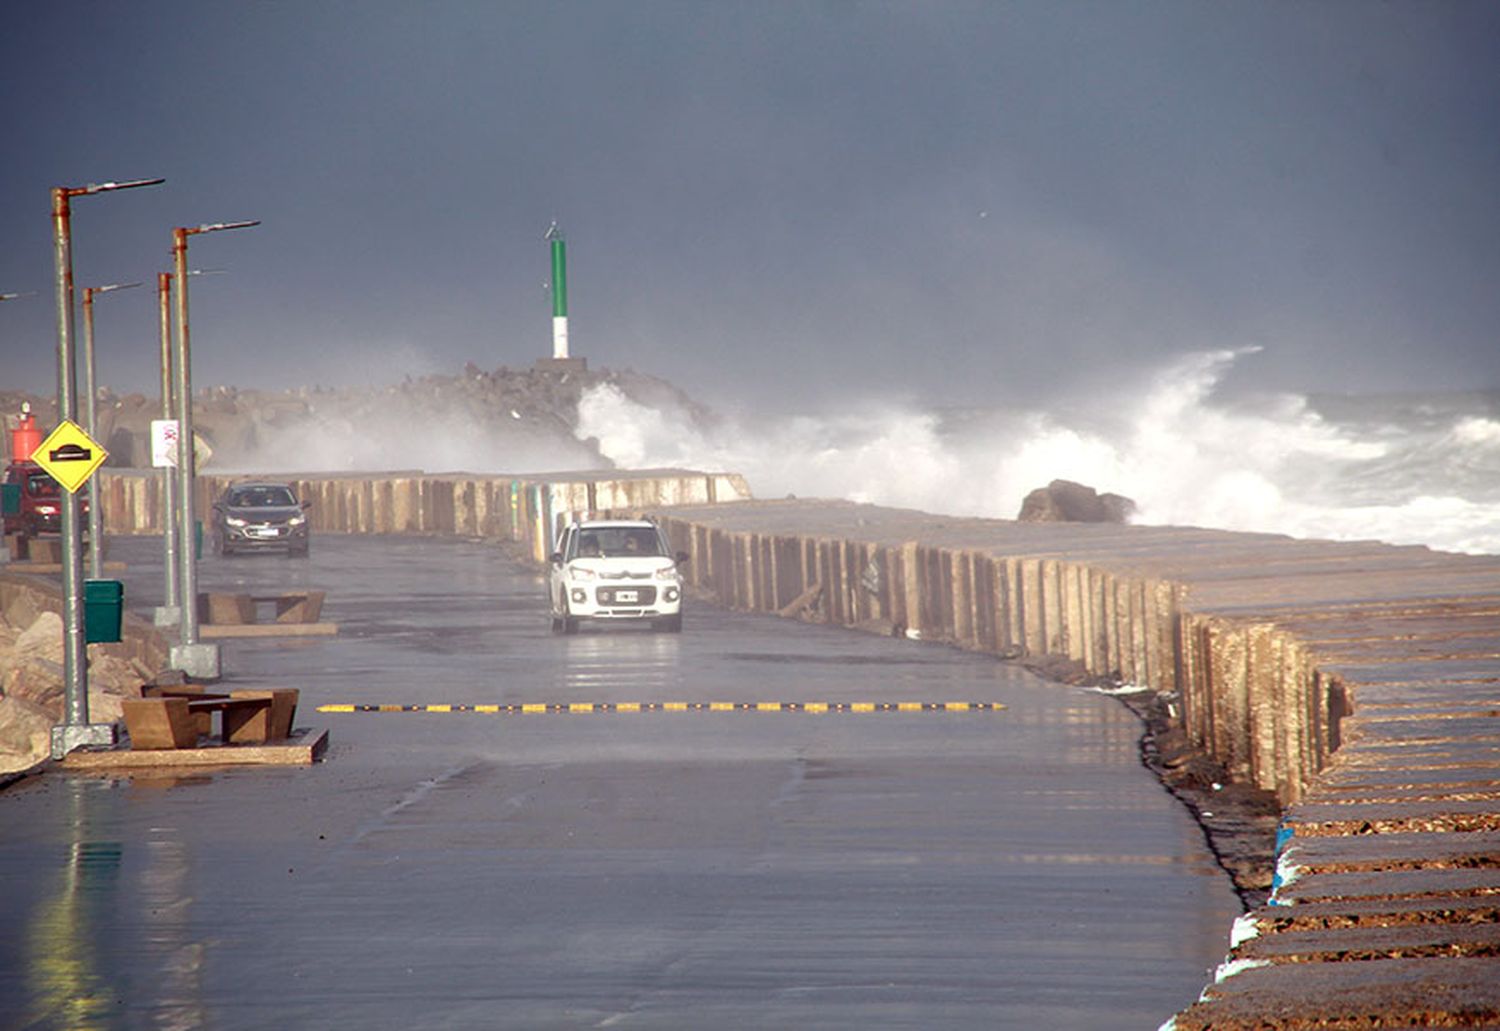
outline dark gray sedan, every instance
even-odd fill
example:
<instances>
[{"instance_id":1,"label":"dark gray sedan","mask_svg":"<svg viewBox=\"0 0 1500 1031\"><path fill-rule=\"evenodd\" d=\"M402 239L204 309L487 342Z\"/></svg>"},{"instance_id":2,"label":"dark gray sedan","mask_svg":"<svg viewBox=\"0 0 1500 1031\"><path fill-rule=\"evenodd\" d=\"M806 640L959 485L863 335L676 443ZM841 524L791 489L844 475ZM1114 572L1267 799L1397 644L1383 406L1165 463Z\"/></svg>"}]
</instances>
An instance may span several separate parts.
<instances>
[{"instance_id":1,"label":"dark gray sedan","mask_svg":"<svg viewBox=\"0 0 1500 1031\"><path fill-rule=\"evenodd\" d=\"M299 502L291 486L285 483L247 482L230 486L213 505L212 540L215 553L221 555L264 550L280 550L294 556L305 557L309 549L309 530L306 511L311 502Z\"/></svg>"}]
</instances>

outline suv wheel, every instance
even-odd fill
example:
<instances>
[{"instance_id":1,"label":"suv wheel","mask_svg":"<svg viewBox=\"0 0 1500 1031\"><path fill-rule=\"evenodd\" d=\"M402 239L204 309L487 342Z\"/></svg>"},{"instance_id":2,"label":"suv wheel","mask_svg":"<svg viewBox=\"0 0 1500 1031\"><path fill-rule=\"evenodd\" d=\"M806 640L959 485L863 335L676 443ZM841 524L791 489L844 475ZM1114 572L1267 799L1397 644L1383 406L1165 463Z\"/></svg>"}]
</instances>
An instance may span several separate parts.
<instances>
[{"instance_id":1,"label":"suv wheel","mask_svg":"<svg viewBox=\"0 0 1500 1031\"><path fill-rule=\"evenodd\" d=\"M567 601L564 596L560 601L561 616L553 616L551 624L552 632L570 635L577 632L580 620L570 615Z\"/></svg>"}]
</instances>

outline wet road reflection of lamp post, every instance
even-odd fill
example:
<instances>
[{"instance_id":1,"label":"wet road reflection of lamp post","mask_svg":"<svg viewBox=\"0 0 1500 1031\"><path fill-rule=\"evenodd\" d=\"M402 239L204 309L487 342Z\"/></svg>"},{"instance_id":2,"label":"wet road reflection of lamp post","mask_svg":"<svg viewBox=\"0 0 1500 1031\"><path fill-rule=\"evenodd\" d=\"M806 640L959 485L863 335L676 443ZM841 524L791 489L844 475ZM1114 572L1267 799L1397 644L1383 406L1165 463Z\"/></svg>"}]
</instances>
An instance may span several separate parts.
<instances>
[{"instance_id":1,"label":"wet road reflection of lamp post","mask_svg":"<svg viewBox=\"0 0 1500 1031\"><path fill-rule=\"evenodd\" d=\"M218 231L252 227L261 224L257 220L173 228L174 265L177 289L176 304L177 339L175 375L178 416L178 532L180 607L180 644L172 649L171 665L191 676L212 679L220 676L218 645L203 644L198 641L194 504L193 490L195 471L190 361L187 249L189 236Z\"/></svg>"},{"instance_id":2,"label":"wet road reflection of lamp post","mask_svg":"<svg viewBox=\"0 0 1500 1031\"><path fill-rule=\"evenodd\" d=\"M162 606L157 609L154 622L159 626L177 626L181 618L181 605L179 587L179 566L176 523L177 503L176 455L174 448L173 463L162 466L162 520L165 586ZM161 421L175 424L176 407L174 398L171 317L171 284L173 273L163 272L158 274ZM189 270L188 275L222 274L222 269Z\"/></svg>"},{"instance_id":3,"label":"wet road reflection of lamp post","mask_svg":"<svg viewBox=\"0 0 1500 1031\"><path fill-rule=\"evenodd\" d=\"M64 640L63 657L65 696L65 723L53 727L51 749L53 759L60 759L75 748L90 745L112 745L116 737L116 725L88 723L87 658L83 619L81 540L77 494L64 489L61 494L62 599ZM74 287L71 256L71 197L160 184L163 178L93 184L78 188L54 187L51 191L51 212L53 220L58 338L58 421L75 419L76 375L73 348L74 312Z\"/></svg>"},{"instance_id":4,"label":"wet road reflection of lamp post","mask_svg":"<svg viewBox=\"0 0 1500 1031\"><path fill-rule=\"evenodd\" d=\"M89 796L98 793L94 785L75 779L65 783L67 810L70 815L72 841L56 892L36 899L34 911L18 938L23 944L27 968L25 982L28 995L16 1016L28 1027L65 1027L82 1031L103 1031L117 1025L118 995L101 969L105 956L100 933L117 901L123 853L122 842L97 840L89 819L91 808Z\"/></svg>"},{"instance_id":5,"label":"wet road reflection of lamp post","mask_svg":"<svg viewBox=\"0 0 1500 1031\"><path fill-rule=\"evenodd\" d=\"M84 429L91 438L98 441L96 407L95 361L93 299L96 295L141 286L139 282L85 288L83 303L85 332L84 389L86 400L84 411ZM102 553L103 549L102 504L97 491L91 488L91 500L88 519L89 533L89 578L98 579L102 577Z\"/></svg>"}]
</instances>

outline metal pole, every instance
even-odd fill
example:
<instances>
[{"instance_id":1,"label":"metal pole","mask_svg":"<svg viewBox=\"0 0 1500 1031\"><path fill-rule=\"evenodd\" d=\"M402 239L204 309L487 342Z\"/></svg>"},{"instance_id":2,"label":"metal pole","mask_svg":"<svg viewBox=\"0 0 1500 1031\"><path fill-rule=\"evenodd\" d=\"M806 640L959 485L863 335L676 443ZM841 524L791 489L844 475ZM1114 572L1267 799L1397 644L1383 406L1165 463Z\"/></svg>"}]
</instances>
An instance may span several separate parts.
<instances>
[{"instance_id":1,"label":"metal pole","mask_svg":"<svg viewBox=\"0 0 1500 1031\"><path fill-rule=\"evenodd\" d=\"M94 344L94 295L137 287L140 283L127 283L85 288L83 305L85 318L85 357L84 370L85 378L84 427L89 437L98 442L96 406L97 402L95 349ZM88 516L89 538L89 576L93 579L101 579L104 541L102 518L103 505L92 482L89 488L89 512Z\"/></svg>"},{"instance_id":2,"label":"metal pole","mask_svg":"<svg viewBox=\"0 0 1500 1031\"><path fill-rule=\"evenodd\" d=\"M83 292L84 328L84 428L89 437L97 442L96 427L96 402L93 300L96 288L86 287ZM87 524L89 529L88 552L88 576L92 579L98 579L103 575L100 562L101 540L100 528L98 524L100 507L91 484L89 491L89 510Z\"/></svg>"},{"instance_id":3,"label":"metal pole","mask_svg":"<svg viewBox=\"0 0 1500 1031\"><path fill-rule=\"evenodd\" d=\"M195 540L196 526L194 511L195 452L192 413L187 252L187 238L195 234L256 226L258 220L173 228L174 274L177 288L176 303L177 338L175 376L178 419L178 547L180 602L180 645L173 649L173 665L192 676L215 680L219 675L219 650L217 644L199 644Z\"/></svg>"},{"instance_id":4,"label":"metal pole","mask_svg":"<svg viewBox=\"0 0 1500 1031\"><path fill-rule=\"evenodd\" d=\"M84 611L81 583L83 577L77 495L65 489L61 492L63 645L65 700L65 723L53 727L51 744L52 758L61 759L74 748L84 745L112 745L117 737L114 723L94 725L88 723L87 656L83 619ZM71 258L70 197L158 184L165 180L154 179L94 184L79 188L54 187L51 192L56 278L59 370L58 399L59 422L75 418L76 378L73 351L73 279Z\"/></svg>"},{"instance_id":5,"label":"metal pole","mask_svg":"<svg viewBox=\"0 0 1500 1031\"><path fill-rule=\"evenodd\" d=\"M195 525L193 488L195 459L193 441L192 407L188 310L187 241L190 229L178 227L173 230L173 250L176 285L176 361L174 369L178 427L177 497L179 580L181 596L180 643L185 649L198 643L197 595L194 544Z\"/></svg>"},{"instance_id":6,"label":"metal pole","mask_svg":"<svg viewBox=\"0 0 1500 1031\"><path fill-rule=\"evenodd\" d=\"M168 465L161 470L165 583L164 606L168 610L158 622L180 622L180 607L177 532L175 519L177 512L177 471ZM175 418L173 403L173 375L170 298L172 273L158 273L160 357L161 418L168 421ZM174 619L169 617L172 609L178 610Z\"/></svg>"},{"instance_id":7,"label":"metal pole","mask_svg":"<svg viewBox=\"0 0 1500 1031\"><path fill-rule=\"evenodd\" d=\"M77 495L70 491L61 490L61 540L63 632L63 668L65 691L65 726L62 741L54 731L52 752L56 758L60 747L64 756L68 750L67 731L88 725L87 660L83 621L81 546ZM74 319L70 221L70 190L57 186L51 190L55 254L58 333L58 423L75 418L76 380L73 346Z\"/></svg>"}]
</instances>

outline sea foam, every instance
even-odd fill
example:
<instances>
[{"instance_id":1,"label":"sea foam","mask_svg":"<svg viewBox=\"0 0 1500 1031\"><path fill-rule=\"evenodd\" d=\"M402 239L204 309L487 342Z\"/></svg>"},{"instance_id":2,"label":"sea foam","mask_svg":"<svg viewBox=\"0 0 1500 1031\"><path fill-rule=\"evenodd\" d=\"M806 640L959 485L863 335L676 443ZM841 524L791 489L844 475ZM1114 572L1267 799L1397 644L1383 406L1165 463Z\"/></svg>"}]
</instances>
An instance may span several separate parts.
<instances>
[{"instance_id":1,"label":"sea foam","mask_svg":"<svg viewBox=\"0 0 1500 1031\"><path fill-rule=\"evenodd\" d=\"M1137 524L1197 526L1334 539L1374 539L1462 552L1500 554L1500 422L1486 413L1426 406L1419 420L1404 409L1385 414L1378 398L1359 408L1360 419L1326 416L1306 397L1286 394L1235 401L1220 399L1218 387L1246 350L1188 354L1104 403L1013 409L936 410L891 403L851 403L844 410L784 418L767 423L732 416L704 426L684 412L643 407L609 385L594 387L579 402L578 436L597 438L604 454L623 467L677 467L741 471L757 497L832 497L952 515L1015 518L1027 492L1060 478L1133 498Z\"/></svg>"}]
</instances>

